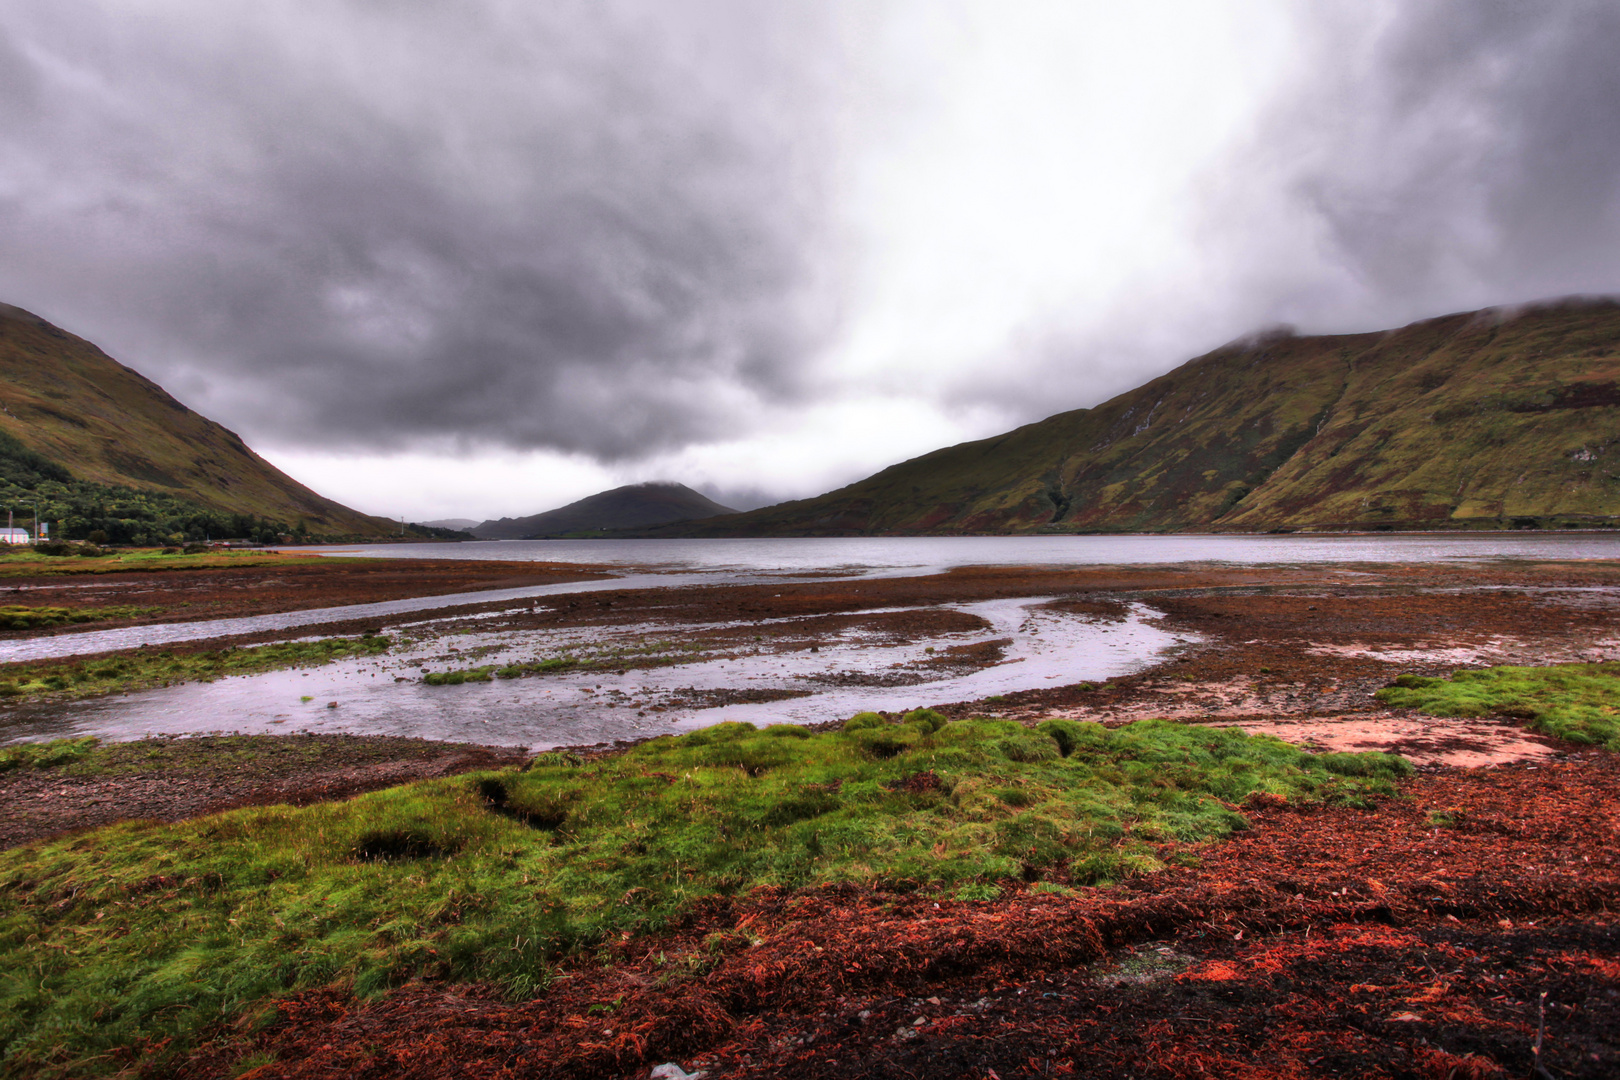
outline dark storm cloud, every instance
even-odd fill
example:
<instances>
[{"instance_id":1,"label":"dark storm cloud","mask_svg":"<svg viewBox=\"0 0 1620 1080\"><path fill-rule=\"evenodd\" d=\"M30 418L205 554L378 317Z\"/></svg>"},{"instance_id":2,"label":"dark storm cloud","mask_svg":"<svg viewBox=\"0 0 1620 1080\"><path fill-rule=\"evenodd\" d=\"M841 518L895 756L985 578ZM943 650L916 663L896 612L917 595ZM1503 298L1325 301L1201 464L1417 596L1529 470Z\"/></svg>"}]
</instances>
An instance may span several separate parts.
<instances>
[{"instance_id":1,"label":"dark storm cloud","mask_svg":"<svg viewBox=\"0 0 1620 1080\"><path fill-rule=\"evenodd\" d=\"M1528 3L1517 0L1424 0L1379 8L1364 4L1304 8L1308 50L1304 76L1262 126L1259 137L1236 165L1239 186L1269 174L1280 182L1237 220L1264 240L1252 248L1265 259L1277 251L1276 223L1320 229L1320 255L1342 279L1316 283L1284 280L1299 267L1283 265L1252 272L1265 281L1261 315L1288 317L1306 324L1348 317L1368 325L1486 303L1509 303L1565 293L1620 291L1620 7L1607 0Z\"/></svg>"},{"instance_id":2,"label":"dark storm cloud","mask_svg":"<svg viewBox=\"0 0 1620 1080\"><path fill-rule=\"evenodd\" d=\"M12 15L0 37L0 295L92 336L196 404L275 442L383 448L431 437L629 457L724 430L746 401L793 393L797 360L825 324L820 179L826 154L822 26L814 5L755 5L744 0L674 3L433 3L100 5L67 1Z\"/></svg>"}]
</instances>

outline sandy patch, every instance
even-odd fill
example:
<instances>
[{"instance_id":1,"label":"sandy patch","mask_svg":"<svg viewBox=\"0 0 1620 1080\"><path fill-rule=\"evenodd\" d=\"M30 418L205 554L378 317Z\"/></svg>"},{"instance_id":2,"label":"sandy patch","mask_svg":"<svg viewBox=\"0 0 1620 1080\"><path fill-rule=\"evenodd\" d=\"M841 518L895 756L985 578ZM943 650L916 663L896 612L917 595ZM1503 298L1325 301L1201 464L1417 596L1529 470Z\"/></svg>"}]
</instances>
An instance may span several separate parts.
<instances>
[{"instance_id":1,"label":"sandy patch","mask_svg":"<svg viewBox=\"0 0 1620 1080\"><path fill-rule=\"evenodd\" d=\"M1474 767L1548 758L1560 752L1554 744L1507 721L1484 718L1447 718L1389 712L1369 714L1260 718L1213 726L1235 726L1251 734L1267 734L1315 749L1338 752L1378 751L1401 754L1416 764Z\"/></svg>"}]
</instances>

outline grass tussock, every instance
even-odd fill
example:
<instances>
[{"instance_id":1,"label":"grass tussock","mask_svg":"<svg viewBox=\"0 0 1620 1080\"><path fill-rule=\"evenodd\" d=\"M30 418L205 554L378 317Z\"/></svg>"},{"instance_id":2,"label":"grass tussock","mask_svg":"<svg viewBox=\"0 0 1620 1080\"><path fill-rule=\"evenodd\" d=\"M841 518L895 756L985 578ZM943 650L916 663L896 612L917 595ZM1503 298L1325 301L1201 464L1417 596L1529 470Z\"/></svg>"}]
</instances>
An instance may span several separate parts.
<instances>
[{"instance_id":1,"label":"grass tussock","mask_svg":"<svg viewBox=\"0 0 1620 1080\"><path fill-rule=\"evenodd\" d=\"M12 665L0 672L0 698L35 697L73 698L255 673L291 667L314 666L348 658L381 654L389 649L393 640L380 634L357 637L338 637L191 653L141 650L99 660Z\"/></svg>"},{"instance_id":2,"label":"grass tussock","mask_svg":"<svg viewBox=\"0 0 1620 1080\"><path fill-rule=\"evenodd\" d=\"M1410 767L1387 755L1312 755L1276 739L1150 720L1115 729L1056 721L1043 732L992 719L951 723L924 709L897 723L853 723L847 732L727 723L588 762L563 754L544 755L524 769L428 781L309 808L250 808L174 825L130 823L0 854L0 1053L12 1073L115 1072L139 1045L184 1048L210 1023L258 1014L277 993L344 980L366 995L421 975L496 982L519 998L544 988L555 960L615 933L663 926L703 896L842 881L934 890L964 899L991 899L1008 879L1046 879L1055 890L1156 869L1163 842L1215 840L1247 825L1235 806L1253 791L1294 800L1354 801L1385 790Z\"/></svg>"},{"instance_id":3,"label":"grass tussock","mask_svg":"<svg viewBox=\"0 0 1620 1080\"><path fill-rule=\"evenodd\" d=\"M0 630L31 630L123 618L130 618L151 613L157 609L125 606L74 609L46 606L0 605Z\"/></svg>"},{"instance_id":4,"label":"grass tussock","mask_svg":"<svg viewBox=\"0 0 1620 1080\"><path fill-rule=\"evenodd\" d=\"M1447 679L1402 674L1393 686L1378 691L1377 697L1391 706L1414 708L1431 715L1457 717L1504 716L1524 720L1531 729L1574 742L1592 744L1620 751L1620 663L1600 663L1528 667L1505 666L1482 670L1459 670Z\"/></svg>"}]
</instances>

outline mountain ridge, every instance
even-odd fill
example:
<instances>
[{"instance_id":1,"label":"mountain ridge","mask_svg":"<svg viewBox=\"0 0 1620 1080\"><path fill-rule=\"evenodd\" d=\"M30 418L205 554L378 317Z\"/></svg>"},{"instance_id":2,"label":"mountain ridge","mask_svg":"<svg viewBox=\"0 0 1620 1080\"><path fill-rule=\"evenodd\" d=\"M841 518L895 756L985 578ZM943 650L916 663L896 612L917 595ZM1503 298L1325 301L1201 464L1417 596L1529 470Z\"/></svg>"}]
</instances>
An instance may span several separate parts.
<instances>
[{"instance_id":1,"label":"mountain ridge","mask_svg":"<svg viewBox=\"0 0 1620 1080\"><path fill-rule=\"evenodd\" d=\"M654 536L883 535L1061 532L1294 531L1609 525L1620 522L1620 304L1610 297L1569 299L1441 316L1383 332L1306 336L1274 330L1234 341L1094 407L1063 412L992 437L935 450L830 493L708 522L643 531Z\"/></svg>"},{"instance_id":2,"label":"mountain ridge","mask_svg":"<svg viewBox=\"0 0 1620 1080\"><path fill-rule=\"evenodd\" d=\"M323 496L290 478L254 452L236 433L188 408L156 383L104 353L99 347L22 308L0 303L0 435L63 471L74 481L98 487L91 500L117 501L120 492L140 493L222 515L280 523L318 535L387 536L397 533L399 523L365 515ZM42 508L41 517L53 521L52 514ZM61 484L62 476L44 478Z\"/></svg>"},{"instance_id":3,"label":"mountain ridge","mask_svg":"<svg viewBox=\"0 0 1620 1080\"><path fill-rule=\"evenodd\" d=\"M488 520L471 528L473 535L483 539L524 539L617 529L639 528L736 512L681 484L666 482L649 482L624 486L597 493L559 508L526 517Z\"/></svg>"}]
</instances>

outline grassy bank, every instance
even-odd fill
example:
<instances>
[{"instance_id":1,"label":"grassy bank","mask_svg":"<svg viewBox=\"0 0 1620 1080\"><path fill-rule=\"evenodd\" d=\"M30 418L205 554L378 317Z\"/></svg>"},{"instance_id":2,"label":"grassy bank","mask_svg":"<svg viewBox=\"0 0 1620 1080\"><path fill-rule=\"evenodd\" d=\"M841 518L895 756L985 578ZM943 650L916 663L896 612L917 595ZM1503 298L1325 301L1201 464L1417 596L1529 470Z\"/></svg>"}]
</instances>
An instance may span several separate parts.
<instances>
[{"instance_id":1,"label":"grassy bank","mask_svg":"<svg viewBox=\"0 0 1620 1080\"><path fill-rule=\"evenodd\" d=\"M0 698L74 698L256 673L290 667L314 666L352 657L375 655L388 651L393 639L378 634L359 637L338 637L189 653L149 650L136 650L100 660L7 665L0 669Z\"/></svg>"},{"instance_id":2,"label":"grassy bank","mask_svg":"<svg viewBox=\"0 0 1620 1080\"><path fill-rule=\"evenodd\" d=\"M972 899L994 897L1009 879L1037 879L1051 891L1157 868L1171 843L1216 839L1246 825L1237 804L1256 791L1296 800L1356 801L1391 788L1406 762L1383 755L1312 755L1274 739L1150 720L1111 730L1055 720L1034 731L1004 721L945 722L925 712L900 725L866 714L838 733L727 724L593 761L546 754L530 768L417 783L334 804L247 809L169 826L129 823L0 855L0 1047L12 1075L116 1071L141 1046L184 1047L211 1023L243 1016L269 1018L266 1002L280 992L344 979L370 994L417 975L495 982L516 997L541 991L558 959L616 932L660 927L703 896L834 881L885 883ZM714 940L715 955L746 940Z\"/></svg>"},{"instance_id":3,"label":"grassy bank","mask_svg":"<svg viewBox=\"0 0 1620 1080\"><path fill-rule=\"evenodd\" d=\"M1377 697L1390 705L1417 709L1430 715L1457 717L1506 716L1525 721L1527 727L1566 740L1620 750L1620 663L1559 665L1535 668L1506 666L1482 670L1457 670L1449 680L1404 674L1392 686L1378 691Z\"/></svg>"}]
</instances>

